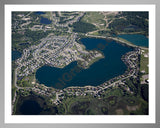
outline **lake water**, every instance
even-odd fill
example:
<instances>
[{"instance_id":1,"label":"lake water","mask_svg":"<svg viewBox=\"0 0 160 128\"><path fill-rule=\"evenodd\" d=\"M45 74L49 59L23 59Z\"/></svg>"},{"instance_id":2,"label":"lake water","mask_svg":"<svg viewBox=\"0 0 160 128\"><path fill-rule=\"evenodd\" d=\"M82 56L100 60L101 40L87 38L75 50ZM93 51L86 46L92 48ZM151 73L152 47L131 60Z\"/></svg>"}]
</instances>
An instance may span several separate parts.
<instances>
[{"instance_id":1,"label":"lake water","mask_svg":"<svg viewBox=\"0 0 160 128\"><path fill-rule=\"evenodd\" d=\"M42 110L40 106L35 100L29 99L30 100L25 100L21 106L20 109L21 114L24 115L36 115L40 114L41 110Z\"/></svg>"},{"instance_id":2,"label":"lake water","mask_svg":"<svg viewBox=\"0 0 160 128\"><path fill-rule=\"evenodd\" d=\"M148 38L143 35L139 34L124 34L122 35L118 35L118 37L122 38L138 46L147 47L149 46L149 43Z\"/></svg>"},{"instance_id":3,"label":"lake water","mask_svg":"<svg viewBox=\"0 0 160 128\"><path fill-rule=\"evenodd\" d=\"M13 61L21 57L22 54L18 51L12 51L12 61Z\"/></svg>"},{"instance_id":4,"label":"lake water","mask_svg":"<svg viewBox=\"0 0 160 128\"><path fill-rule=\"evenodd\" d=\"M39 115L41 113L42 109L40 103L44 104L43 103L43 100L42 99L38 97L33 95L31 95L24 97L22 96L19 98L16 106L16 110L15 114L18 115Z\"/></svg>"},{"instance_id":5,"label":"lake water","mask_svg":"<svg viewBox=\"0 0 160 128\"><path fill-rule=\"evenodd\" d=\"M47 12L38 11L37 12L33 12L38 15L45 14Z\"/></svg>"},{"instance_id":6,"label":"lake water","mask_svg":"<svg viewBox=\"0 0 160 128\"><path fill-rule=\"evenodd\" d=\"M15 115L54 115L58 114L58 110L56 106L52 107L54 106L48 106L47 103L44 98L37 96L33 94L28 96L22 97L24 96L19 97L16 107Z\"/></svg>"},{"instance_id":7,"label":"lake water","mask_svg":"<svg viewBox=\"0 0 160 128\"><path fill-rule=\"evenodd\" d=\"M52 21L47 18L41 16L40 19L40 23L45 24L50 24ZM46 12L38 11L33 13L37 14L35 15L39 15L46 14Z\"/></svg>"},{"instance_id":8,"label":"lake water","mask_svg":"<svg viewBox=\"0 0 160 128\"><path fill-rule=\"evenodd\" d=\"M45 24L50 24L52 21L47 18L42 17L41 16L40 23Z\"/></svg>"},{"instance_id":9,"label":"lake water","mask_svg":"<svg viewBox=\"0 0 160 128\"><path fill-rule=\"evenodd\" d=\"M76 66L77 66L77 62L73 62L64 68L61 68L63 69L48 66L44 66L38 69L36 73L36 78L41 84L45 84L47 86L56 88L61 89L72 86L84 86L89 85L96 86L103 83L105 81L120 75L124 73L125 72L127 68L126 66L121 59L122 55L132 50L133 50L133 48L125 46L114 41L107 42L105 39L87 38L83 38L80 40L86 47L86 49L90 50L95 49L99 50L104 54L105 58L98 61L91 65L88 69L84 69L80 72L73 76L71 80L67 81L64 81L64 79L63 75L69 72ZM63 79L62 86L57 86L57 83L60 83Z\"/></svg>"}]
</instances>

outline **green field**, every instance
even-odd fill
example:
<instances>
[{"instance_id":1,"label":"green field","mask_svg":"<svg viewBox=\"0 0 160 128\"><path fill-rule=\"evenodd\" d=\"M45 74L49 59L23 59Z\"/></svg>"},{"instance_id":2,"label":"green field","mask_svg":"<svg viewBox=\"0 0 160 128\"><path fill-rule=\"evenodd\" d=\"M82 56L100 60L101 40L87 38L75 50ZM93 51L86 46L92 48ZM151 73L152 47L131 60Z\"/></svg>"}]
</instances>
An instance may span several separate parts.
<instances>
[{"instance_id":1,"label":"green field","mask_svg":"<svg viewBox=\"0 0 160 128\"><path fill-rule=\"evenodd\" d=\"M62 114L69 115L116 115L121 114L128 115L132 114L143 115L148 114L148 105L147 101L144 101L147 99L143 99L140 95L136 95L136 96L124 90L123 86L121 87L108 88L103 94L98 94L101 95L100 97L96 96L96 97L89 94L85 96L69 96L67 95L65 99L62 100L63 103L60 105L63 110L64 110ZM143 92L144 87L143 89L142 87L142 95L144 95Z\"/></svg>"},{"instance_id":2,"label":"green field","mask_svg":"<svg viewBox=\"0 0 160 128\"><path fill-rule=\"evenodd\" d=\"M86 12L86 14L81 20L81 21L93 24L98 28L101 29L99 28L104 28L106 24L106 22L102 19L104 19L104 15L99 12Z\"/></svg>"},{"instance_id":3,"label":"green field","mask_svg":"<svg viewBox=\"0 0 160 128\"><path fill-rule=\"evenodd\" d=\"M17 81L18 86L23 87L32 87L32 82L35 82L35 76L36 75L32 74L28 76L26 76L21 80Z\"/></svg>"}]
</instances>

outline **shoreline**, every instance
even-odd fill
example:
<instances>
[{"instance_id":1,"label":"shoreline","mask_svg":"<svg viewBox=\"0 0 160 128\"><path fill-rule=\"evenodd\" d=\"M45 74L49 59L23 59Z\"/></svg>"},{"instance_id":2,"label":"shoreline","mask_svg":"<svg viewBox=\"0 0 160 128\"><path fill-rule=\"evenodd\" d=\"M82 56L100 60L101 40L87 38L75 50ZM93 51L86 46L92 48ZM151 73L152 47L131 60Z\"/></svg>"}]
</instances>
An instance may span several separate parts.
<instances>
[{"instance_id":1,"label":"shoreline","mask_svg":"<svg viewBox=\"0 0 160 128\"><path fill-rule=\"evenodd\" d=\"M112 37L97 36L88 35L83 38L87 37L86 38L88 37L91 38L95 38L106 39L104 40L108 39L111 40L109 39L114 40L120 43L124 44L128 46L130 46L134 48L138 47L140 47L133 44L128 41L119 40L118 38ZM101 85L94 86L90 85L82 86L84 87L78 86L73 86L61 89L58 89L53 87L49 87L43 84L44 86L48 88L53 88L57 90L63 90L69 88L75 88L73 89L78 88L85 88L90 87L94 88L99 86ZM61 69L67 66L66 64L64 67L56 67ZM103 56L98 59L98 60L104 58L104 56ZM35 84L38 83L38 84L42 84L43 83L36 82ZM80 41L79 40L82 38L78 38L79 43L78 41L79 44ZM144 49L149 49L147 48L141 47ZM35 76L37 71L37 69L35 72ZM81 45L85 46L82 44L81 44ZM49 66L51 65L46 65ZM88 68L91 66L87 67ZM28 87L23 87L26 88ZM97 62L96 60L95 62ZM84 69L86 69L85 67ZM120 74L119 76L121 76ZM37 81L37 79L35 80Z\"/></svg>"},{"instance_id":2,"label":"shoreline","mask_svg":"<svg viewBox=\"0 0 160 128\"><path fill-rule=\"evenodd\" d=\"M115 85L113 84L116 83L122 79L124 79L130 77L130 76L129 74L123 78L123 77L119 79L119 77L123 76L127 71L128 73L128 69L126 69L126 71L122 74L112 78L100 84L95 86L91 85L79 86L72 86L61 89L56 88L52 87L49 87L43 84L45 90L45 88L51 88L55 89L56 93L57 95L57 93L63 91L61 92L66 91L67 91L68 94L68 90L71 89L76 89L74 90L79 89L94 89L99 88L104 89L102 88L106 89ZM12 112L14 112L13 108L16 108L15 107L16 103L13 103L13 105L14 107L12 107L12 111L13 110ZM37 82L37 78L35 84L41 85L41 83ZM117 81L114 81L109 84L107 83L113 80L114 79ZM129 45L127 45L129 44L124 42L124 44L132 47L134 46ZM20 89L24 88L24 89L29 87L19 87ZM124 53L124 56L127 56L127 53L129 53L128 51L125 55ZM124 62L126 66L129 67L131 66L127 66L128 65ZM36 74L37 69L35 72L35 76ZM113 39L115 38L111 38L109 39ZM138 46L134 47L135 48L138 48L136 47ZM123 55L121 58L122 60ZM18 99L17 96L16 99ZM120 40L119 42L121 43ZM105 37L104 39L106 39ZM135 51L134 49L133 51ZM95 90L94 92L96 92ZM103 87L104 86L106 87Z\"/></svg>"},{"instance_id":3,"label":"shoreline","mask_svg":"<svg viewBox=\"0 0 160 128\"><path fill-rule=\"evenodd\" d=\"M109 39L119 42L123 44L127 44L129 46L135 47L139 47L143 49L149 49L149 48L141 46L138 46L122 38L116 37L107 37L103 36L89 35L87 34L85 35L87 39L87 37L92 38L98 38L105 39Z\"/></svg>"},{"instance_id":4,"label":"shoreline","mask_svg":"<svg viewBox=\"0 0 160 128\"><path fill-rule=\"evenodd\" d=\"M140 46L137 46L133 44L128 41L122 40L117 39L119 38L113 37L108 37L100 36L88 35L86 36L85 34L86 39L87 37L92 38L97 38L106 39L107 41L107 39L111 40L109 39L114 40L120 43L124 44L128 46L130 46L134 48L136 48ZM90 85L82 86L84 87L78 86L74 86L61 89L58 89L53 87L49 87L45 85L44 86L48 88L53 88L57 90L62 90L70 88L75 88L73 89L78 88L85 88L90 87L94 88L99 86L101 85L94 86ZM141 47L140 48L144 49L148 49L149 48ZM79 40L82 38L78 38L78 40L77 38L79 44L80 41ZM37 69L35 72L35 76L37 71ZM38 82L37 82L35 83L42 84ZM60 67L58 68L62 68L64 67ZM120 74L119 76L121 76ZM25 86L24 88L26 88Z\"/></svg>"},{"instance_id":5,"label":"shoreline","mask_svg":"<svg viewBox=\"0 0 160 128\"><path fill-rule=\"evenodd\" d=\"M107 37L107 38L103 36L97 36L99 37L95 36L97 37L89 37L90 38L95 38L106 39L104 40L108 39L111 40L109 39L113 40L118 41L118 42L126 45L130 47L136 48L139 46L133 45L135 44L124 42L126 41L122 42L121 40L117 40L116 38L112 37ZM72 86L61 89L58 89L53 87L49 87L49 88L53 88L57 90L73 89L78 89L87 88L91 88L102 87L100 86L104 83L101 84L96 86L91 85L79 86ZM78 38L78 42L79 41L78 43L81 43L79 40L82 38ZM114 78L116 78L122 75L124 74L122 74L120 75L119 75L115 77ZM112 77L111 79L106 81L107 82L111 80L112 79L113 79ZM87 37L83 37L86 38L89 36L85 36ZM81 46L82 45L85 47L82 43ZM47 87L49 86L43 85ZM101 59L104 57L100 58ZM126 63L125 65L127 66Z\"/></svg>"},{"instance_id":6,"label":"shoreline","mask_svg":"<svg viewBox=\"0 0 160 128\"><path fill-rule=\"evenodd\" d=\"M80 89L93 88L97 88L97 87L101 88L103 84L108 82L113 79L115 79L120 76L124 75L127 70L128 73L128 69L123 73L124 74L119 75L108 80L99 85L95 86L91 85L81 86L71 86L63 89L61 90L68 89ZM124 56L127 56L128 53L132 53L130 52L128 52L122 56L121 59L125 64L128 68L129 67L126 63L128 63L124 60L122 59L126 57ZM111 84L107 86L108 87L110 87ZM132 52L135 51L134 49ZM118 79L117 81L119 81ZM115 80L115 82L116 82L116 81ZM113 81L113 83L114 83L114 82Z\"/></svg>"}]
</instances>

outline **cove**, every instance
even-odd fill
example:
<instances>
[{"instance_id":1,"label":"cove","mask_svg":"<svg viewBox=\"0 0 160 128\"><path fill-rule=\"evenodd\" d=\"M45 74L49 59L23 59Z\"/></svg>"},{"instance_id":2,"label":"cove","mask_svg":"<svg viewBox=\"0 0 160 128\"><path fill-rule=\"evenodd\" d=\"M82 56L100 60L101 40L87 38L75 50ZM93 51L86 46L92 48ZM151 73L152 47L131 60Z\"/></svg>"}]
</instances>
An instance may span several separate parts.
<instances>
[{"instance_id":1,"label":"cove","mask_svg":"<svg viewBox=\"0 0 160 128\"><path fill-rule=\"evenodd\" d=\"M14 61L19 58L20 58L22 54L18 51L12 51L12 61Z\"/></svg>"},{"instance_id":2,"label":"cove","mask_svg":"<svg viewBox=\"0 0 160 128\"><path fill-rule=\"evenodd\" d=\"M123 35L118 35L118 37L122 38L138 46L147 47L147 49L149 45L148 40L148 38L143 35L139 34L121 34Z\"/></svg>"},{"instance_id":3,"label":"cove","mask_svg":"<svg viewBox=\"0 0 160 128\"><path fill-rule=\"evenodd\" d=\"M123 45L112 40L113 41L109 41L109 42L104 39L92 38L82 38L80 41L81 43L85 45L86 49L89 50L95 49L99 50L104 54L105 58L101 59L98 61L94 63L87 69L82 69L81 72L77 73L76 74L71 80L67 81L65 81L65 83L63 86L57 87L56 84L57 83L61 80L63 75L71 70L76 66L77 66L77 62L73 62L68 65L62 69L60 68L51 67L46 65L38 69L36 73L36 78L39 82L40 84L44 84L49 87L58 88L56 89L61 89L72 86L85 86L89 85L96 86L110 79L120 75L124 73L126 71L127 67L121 59L122 55L123 55L128 52L133 50L133 48L125 45ZM105 48L101 49L98 49L97 45L101 44L105 45Z\"/></svg>"},{"instance_id":4,"label":"cove","mask_svg":"<svg viewBox=\"0 0 160 128\"><path fill-rule=\"evenodd\" d=\"M45 24L50 24L52 21L47 18L42 17L41 16L40 23Z\"/></svg>"}]
</instances>

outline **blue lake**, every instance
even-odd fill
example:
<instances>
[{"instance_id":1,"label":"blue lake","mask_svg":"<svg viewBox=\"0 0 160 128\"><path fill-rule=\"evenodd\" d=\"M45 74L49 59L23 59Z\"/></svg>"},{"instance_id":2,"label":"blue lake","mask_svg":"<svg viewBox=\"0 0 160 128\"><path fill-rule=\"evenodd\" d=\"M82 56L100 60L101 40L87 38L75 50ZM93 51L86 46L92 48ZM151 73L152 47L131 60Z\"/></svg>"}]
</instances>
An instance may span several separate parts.
<instances>
[{"instance_id":1,"label":"blue lake","mask_svg":"<svg viewBox=\"0 0 160 128\"><path fill-rule=\"evenodd\" d=\"M38 11L37 12L33 12L38 15L45 14L47 12Z\"/></svg>"},{"instance_id":2,"label":"blue lake","mask_svg":"<svg viewBox=\"0 0 160 128\"><path fill-rule=\"evenodd\" d=\"M20 52L16 51L12 51L12 61L13 61L21 57L22 54Z\"/></svg>"},{"instance_id":3,"label":"blue lake","mask_svg":"<svg viewBox=\"0 0 160 128\"><path fill-rule=\"evenodd\" d=\"M73 76L71 80L67 81L64 81L64 79L63 75L70 72L76 65L77 67L77 62L73 62L64 68L61 68L63 69L48 66L44 66L38 69L36 73L36 78L41 84L45 84L47 86L56 88L61 89L72 86L84 86L89 85L96 86L103 83L105 81L120 75L124 73L125 72L127 68L126 66L121 59L122 55L132 50L133 50L133 48L125 46L114 41L109 42L104 39L88 38L84 38L80 39L81 43L85 45L88 50L96 49L100 51L104 54L105 58L98 61L93 64L87 69L82 69L81 72L77 73ZM57 86L57 83L64 83L60 85L62 86ZM104 46L102 47L99 46Z\"/></svg>"},{"instance_id":4,"label":"blue lake","mask_svg":"<svg viewBox=\"0 0 160 128\"><path fill-rule=\"evenodd\" d=\"M50 24L52 21L47 18L42 17L41 16L40 23L45 24Z\"/></svg>"},{"instance_id":5,"label":"blue lake","mask_svg":"<svg viewBox=\"0 0 160 128\"><path fill-rule=\"evenodd\" d=\"M138 46L147 47L149 46L149 43L148 38L143 35L139 34L124 34L122 35L118 35L118 37L122 38Z\"/></svg>"}]
</instances>

